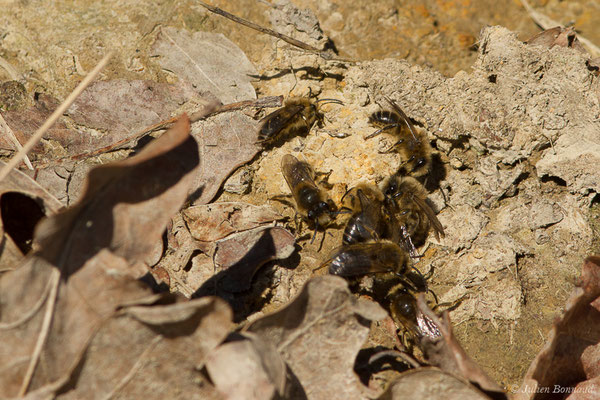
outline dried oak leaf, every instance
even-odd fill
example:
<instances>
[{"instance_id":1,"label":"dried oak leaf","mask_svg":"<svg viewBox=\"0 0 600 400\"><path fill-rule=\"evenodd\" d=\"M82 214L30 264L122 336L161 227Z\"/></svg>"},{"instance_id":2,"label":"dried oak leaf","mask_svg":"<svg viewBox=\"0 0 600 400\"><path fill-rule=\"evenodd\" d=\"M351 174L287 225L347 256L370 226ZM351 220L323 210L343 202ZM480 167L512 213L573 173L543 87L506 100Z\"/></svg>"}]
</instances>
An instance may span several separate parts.
<instances>
[{"instance_id":1,"label":"dried oak leaf","mask_svg":"<svg viewBox=\"0 0 600 400\"><path fill-rule=\"evenodd\" d=\"M195 179L194 189L203 184L203 190L199 198L193 204L205 204L210 202L216 195L223 181L237 168L253 159L260 149L257 143L257 121L250 118L239 112L220 114L195 124L191 134L198 140L202 160L201 167Z\"/></svg>"},{"instance_id":2,"label":"dried oak leaf","mask_svg":"<svg viewBox=\"0 0 600 400\"><path fill-rule=\"evenodd\" d=\"M227 341L209 353L206 363L207 370L217 389L228 399L243 399L247 400L258 399L273 399L276 393L280 396L285 395L286 371L286 365L272 343L264 341L258 335L248 332L241 334L231 334Z\"/></svg>"},{"instance_id":3,"label":"dried oak leaf","mask_svg":"<svg viewBox=\"0 0 600 400\"><path fill-rule=\"evenodd\" d=\"M198 96L198 92L190 84L182 82L173 85L142 80L112 80L96 82L84 90L67 112L44 136L45 141L40 142L33 150L32 155L53 152L45 157L50 158L79 155L92 152L114 144L153 124L170 117L184 103ZM20 142L25 143L59 105L59 101L50 96L42 94L38 96L33 107L23 110L5 112L4 117ZM0 136L0 148L13 151L13 145ZM128 146L136 146L134 141Z\"/></svg>"},{"instance_id":4,"label":"dried oak leaf","mask_svg":"<svg viewBox=\"0 0 600 400\"><path fill-rule=\"evenodd\" d=\"M255 333L275 346L289 367L291 373L299 383L306 397L318 399L339 398L357 399L364 398L367 390L353 371L354 362L357 354L368 335L371 321L383 319L387 315L385 311L375 303L356 298L349 290L346 281L341 278L327 275L314 278L308 281L298 296L289 304L275 313L263 317L251 323L246 330Z\"/></svg>"},{"instance_id":5,"label":"dried oak leaf","mask_svg":"<svg viewBox=\"0 0 600 400\"><path fill-rule=\"evenodd\" d=\"M444 372L437 368L431 367L425 367L404 372L387 387L385 391L377 400L398 400L402 399L429 400L489 400L490 398L478 390L474 387L452 375Z\"/></svg>"},{"instance_id":6,"label":"dried oak leaf","mask_svg":"<svg viewBox=\"0 0 600 400\"><path fill-rule=\"evenodd\" d=\"M577 37L574 27L569 27L565 28L558 26L553 28L545 30L535 35L526 41L527 44L551 48L555 46L573 48L584 54L587 54L587 52Z\"/></svg>"},{"instance_id":7,"label":"dried oak leaf","mask_svg":"<svg viewBox=\"0 0 600 400\"><path fill-rule=\"evenodd\" d=\"M36 238L42 249L38 255L61 269L61 274L65 279L101 249L106 248L131 262L140 261L152 250L164 231L171 215L179 209L187 197L194 171L199 163L196 141L189 135L189 119L185 115L170 129L158 139L147 146L137 155L128 159L94 168L88 175L85 193L77 204L54 217L41 222L37 229Z\"/></svg>"},{"instance_id":8,"label":"dried oak leaf","mask_svg":"<svg viewBox=\"0 0 600 400\"><path fill-rule=\"evenodd\" d=\"M159 57L158 61L162 68L173 73L183 80L191 83L202 92L209 92L223 103L229 103L256 98L255 91L251 83L250 75L257 75L257 71L241 49L221 34L208 32L195 32L191 33L171 27L161 28L159 36L152 49L153 55Z\"/></svg>"},{"instance_id":9,"label":"dried oak leaf","mask_svg":"<svg viewBox=\"0 0 600 400\"><path fill-rule=\"evenodd\" d=\"M417 301L418 309L424 314L435 324L442 336L436 337L424 336L421 340L421 347L427 361L432 365L438 367L443 371L469 381L477 386L486 393L493 395L494 398L506 398L504 394L505 391L492 379L469 357L453 334L451 322L447 311L443 313L442 318L439 318L428 306L423 295L419 295Z\"/></svg>"},{"instance_id":10,"label":"dried oak leaf","mask_svg":"<svg viewBox=\"0 0 600 400\"><path fill-rule=\"evenodd\" d=\"M528 369L521 388L517 390L515 398L520 400L531 399L563 398L578 399L598 398L600 392L600 257L594 256L586 259L583 265L580 281L568 300L563 314L554 324L547 342Z\"/></svg>"},{"instance_id":11,"label":"dried oak leaf","mask_svg":"<svg viewBox=\"0 0 600 400\"><path fill-rule=\"evenodd\" d=\"M283 219L284 217L271 207L265 205L261 206L238 202L224 202L190 207L181 212L183 217L194 239L206 242L212 242L223 238L233 233L239 232L255 228L259 226Z\"/></svg>"},{"instance_id":12,"label":"dried oak leaf","mask_svg":"<svg viewBox=\"0 0 600 400\"><path fill-rule=\"evenodd\" d=\"M15 395L23 381L43 320L52 315L51 324L40 358L43 362L35 370L30 388L34 389L54 383L59 385L65 383L85 352L93 333L124 304L145 304L157 299L149 290L133 278L132 265L146 256L162 233L170 217L185 201L194 170L199 163L195 142L189 135L189 120L183 116L170 130L131 159L99 167L90 172L86 193L77 205L40 223L35 238L42 247L23 267L0 275L0 349L6 368L0 376L0 395Z\"/></svg>"},{"instance_id":13,"label":"dried oak leaf","mask_svg":"<svg viewBox=\"0 0 600 400\"><path fill-rule=\"evenodd\" d=\"M0 272L16 268L22 260L24 255L30 250L35 226L43 216L48 216L57 212L61 207L61 203L33 180L21 172L13 169L6 178L0 181L0 231L2 235L2 240L0 244ZM6 164L0 161L0 168Z\"/></svg>"},{"instance_id":14,"label":"dried oak leaf","mask_svg":"<svg viewBox=\"0 0 600 400\"><path fill-rule=\"evenodd\" d=\"M28 108L4 112L3 115L7 123L13 131L17 139L21 143L26 143L34 133L48 118L52 113L61 103L52 96L44 94L40 94L36 97L34 105ZM43 140L34 146L32 150L29 154L33 159L40 158L35 156L55 151L49 140L57 142L61 147L66 148L70 143L80 140L81 135L77 132L68 128L63 119L59 119L43 136ZM14 151L14 146L6 135L0 135L0 149ZM51 157L65 154L50 154Z\"/></svg>"},{"instance_id":15,"label":"dried oak leaf","mask_svg":"<svg viewBox=\"0 0 600 400\"><path fill-rule=\"evenodd\" d=\"M72 155L91 152L116 143L142 130L147 127L169 118L186 102L200 95L190 84L182 82L174 84L159 83L146 80L112 80L95 82L83 91L66 113L77 126L84 132L77 133L82 139L69 147L68 152ZM133 147L136 143L132 142L127 145Z\"/></svg>"},{"instance_id":16,"label":"dried oak leaf","mask_svg":"<svg viewBox=\"0 0 600 400\"><path fill-rule=\"evenodd\" d=\"M251 283L255 274L265 263L278 259L285 259L292 255L295 249L295 236L285 229L280 227L273 227L269 228L257 228L240 233L218 242L214 259L214 263L224 270L216 278L222 288L231 293L237 293L250 289Z\"/></svg>"},{"instance_id":17,"label":"dried oak leaf","mask_svg":"<svg viewBox=\"0 0 600 400\"><path fill-rule=\"evenodd\" d=\"M222 300L213 296L189 301L164 304L165 298L158 304L125 307L103 325L94 336L77 371L77 381L74 388L57 398L62 399L79 399L88 397L92 392L97 399L107 396L131 399L163 399L186 398L218 399L222 398L213 386L200 371L209 353L226 338L233 326L230 307Z\"/></svg>"}]
</instances>

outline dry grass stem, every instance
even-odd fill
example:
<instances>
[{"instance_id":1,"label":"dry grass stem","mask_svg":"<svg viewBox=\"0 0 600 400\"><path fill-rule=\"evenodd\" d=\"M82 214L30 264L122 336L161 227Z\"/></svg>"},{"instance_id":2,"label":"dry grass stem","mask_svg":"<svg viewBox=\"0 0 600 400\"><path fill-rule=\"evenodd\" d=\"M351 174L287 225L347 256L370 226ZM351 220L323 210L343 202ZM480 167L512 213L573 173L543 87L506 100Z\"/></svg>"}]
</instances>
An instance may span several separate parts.
<instances>
[{"instance_id":1,"label":"dry grass stem","mask_svg":"<svg viewBox=\"0 0 600 400\"><path fill-rule=\"evenodd\" d=\"M75 89L34 134L23 147L9 161L0 172L0 180L3 180L8 174L26 155L39 141L43 135L58 119L71 105L81 93L97 76L106 65L111 57L113 53L109 52L83 80Z\"/></svg>"},{"instance_id":2,"label":"dry grass stem","mask_svg":"<svg viewBox=\"0 0 600 400\"><path fill-rule=\"evenodd\" d=\"M0 125L7 134L15 146L16 151L18 152L23 150L23 146L21 144L18 140L11 128L8 125L0 113ZM27 155L25 154L24 158L24 162L29 169L32 170L34 169Z\"/></svg>"}]
</instances>

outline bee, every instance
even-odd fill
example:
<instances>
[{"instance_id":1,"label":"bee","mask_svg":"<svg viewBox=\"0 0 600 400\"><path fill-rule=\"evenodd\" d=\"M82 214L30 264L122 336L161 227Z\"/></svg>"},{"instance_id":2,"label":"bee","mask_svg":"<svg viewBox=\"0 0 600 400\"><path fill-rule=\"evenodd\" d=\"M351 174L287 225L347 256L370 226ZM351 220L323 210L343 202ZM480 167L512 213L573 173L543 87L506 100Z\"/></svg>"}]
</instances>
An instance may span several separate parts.
<instances>
[{"instance_id":1,"label":"bee","mask_svg":"<svg viewBox=\"0 0 600 400\"><path fill-rule=\"evenodd\" d=\"M350 278L354 278L370 274L375 274L390 273L400 278L410 270L409 263L410 259L405 251L395 243L387 240L382 240L378 241L374 241L344 245L334 250L328 260L318 269L329 266L329 274Z\"/></svg>"},{"instance_id":2,"label":"bee","mask_svg":"<svg viewBox=\"0 0 600 400\"><path fill-rule=\"evenodd\" d=\"M439 330L433 321L421 312L417 306L417 301L416 296L420 294L431 294L434 309L438 309L438 300L434 292L429 289L426 277L415 269L406 272L402 278L389 274L379 276L374 279L370 291L381 306L387 310L398 328L402 328L408 335L404 337L404 341L408 346L413 342L419 343L423 337L435 338L440 336Z\"/></svg>"},{"instance_id":3,"label":"bee","mask_svg":"<svg viewBox=\"0 0 600 400\"><path fill-rule=\"evenodd\" d=\"M315 233L312 240L315 238L317 229L329 225L335 217L337 213L335 205L324 190L317 185L314 180L315 175L313 170L309 164L300 161L295 157L289 154L283 156L281 164L282 173L289 187L296 204L297 212L300 216L310 224L314 225Z\"/></svg>"},{"instance_id":4,"label":"bee","mask_svg":"<svg viewBox=\"0 0 600 400\"><path fill-rule=\"evenodd\" d=\"M419 181L412 177L408 176L392 175L383 186L383 191L385 198L385 204L395 217L398 224L402 227L404 240L410 240L413 247L422 245L425 241L432 227L437 240L445 235L444 230L442 225L436 217L435 213L427 203L427 191Z\"/></svg>"},{"instance_id":5,"label":"bee","mask_svg":"<svg viewBox=\"0 0 600 400\"><path fill-rule=\"evenodd\" d=\"M369 118L369 122L380 129L365 137L365 139L371 138L386 130L391 130L394 135L398 137L397 142L388 149L387 152L391 151L395 149L400 155L403 161L398 171L400 175L409 175L418 178L426 176L430 172L432 161L432 149L425 132L417 130L403 111L396 103L387 97L384 97L392 107L394 111L384 110L373 113Z\"/></svg>"},{"instance_id":6,"label":"bee","mask_svg":"<svg viewBox=\"0 0 600 400\"><path fill-rule=\"evenodd\" d=\"M268 144L274 141L278 138L296 134L304 135L308 133L316 121L322 121L323 116L319 111L319 106L327 103L343 104L340 100L334 99L329 99L311 100L310 98L298 97L288 98L283 107L265 116L260 122L260 127L258 133L258 143Z\"/></svg>"},{"instance_id":7,"label":"bee","mask_svg":"<svg viewBox=\"0 0 600 400\"><path fill-rule=\"evenodd\" d=\"M343 235L342 243L346 245L370 241L374 241L387 236L389 221L383 209L384 195L377 187L367 184L360 184L347 192L342 198L342 207L347 209L352 212L351 216L347 222Z\"/></svg>"},{"instance_id":8,"label":"bee","mask_svg":"<svg viewBox=\"0 0 600 400\"><path fill-rule=\"evenodd\" d=\"M416 293L411 291L401 284L392 288L388 294L387 299L389 303L389 308L390 314L395 323L405 328L412 340L418 343L425 337L435 340L442 336L438 327L434 321L420 311L417 305Z\"/></svg>"}]
</instances>

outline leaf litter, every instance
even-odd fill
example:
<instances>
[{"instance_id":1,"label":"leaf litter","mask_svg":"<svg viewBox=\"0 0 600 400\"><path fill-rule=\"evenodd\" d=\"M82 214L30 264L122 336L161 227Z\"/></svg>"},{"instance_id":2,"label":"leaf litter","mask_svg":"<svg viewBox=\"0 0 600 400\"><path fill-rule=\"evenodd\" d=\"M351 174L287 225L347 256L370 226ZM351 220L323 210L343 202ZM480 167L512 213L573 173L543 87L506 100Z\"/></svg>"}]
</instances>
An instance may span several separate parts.
<instances>
[{"instance_id":1,"label":"leaf litter","mask_svg":"<svg viewBox=\"0 0 600 400\"><path fill-rule=\"evenodd\" d=\"M16 395L17 390L37 389L47 384L58 382L66 383L75 367L81 368L82 357L95 335L115 314L120 306L152 303L159 298L133 278L139 277L136 267L150 249L148 245L160 237L171 215L179 209L185 200L193 177L192 172L199 162L198 155L194 141L189 134L189 123L184 116L174 127L137 155L124 161L91 170L86 193L77 205L48 219L37 228L36 239L42 249L15 271L6 272L0 276L2 302L2 354L8 354L6 365L12 366L1 378L3 395ZM35 342L40 342L37 334L42 319L49 330L39 356L43 361L35 370L30 384L22 384ZM229 330L226 324L219 324L224 338ZM141 179L140 174L149 174L154 179ZM186 329L168 334L185 335ZM193 303L199 307L207 300L199 300ZM31 289L39 296L27 296ZM46 313L41 312L44 301L47 309ZM202 318L196 318L195 326L202 322ZM56 281L59 272L61 277L60 281ZM154 211L154 217L147 218ZM111 340L104 340L110 346Z\"/></svg>"}]
</instances>

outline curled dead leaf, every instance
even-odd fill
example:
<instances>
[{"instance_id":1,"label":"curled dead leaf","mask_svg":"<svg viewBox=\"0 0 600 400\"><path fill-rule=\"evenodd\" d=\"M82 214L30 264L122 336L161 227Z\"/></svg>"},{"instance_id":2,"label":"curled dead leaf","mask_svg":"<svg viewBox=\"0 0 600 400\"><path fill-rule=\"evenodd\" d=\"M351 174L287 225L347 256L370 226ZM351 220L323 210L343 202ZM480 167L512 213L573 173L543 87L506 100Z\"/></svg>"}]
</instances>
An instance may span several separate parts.
<instances>
[{"instance_id":1,"label":"curled dead leaf","mask_svg":"<svg viewBox=\"0 0 600 400\"><path fill-rule=\"evenodd\" d=\"M167 132L144 148L139 154L126 160L93 168L89 173L85 193L77 204L63 212L39 223L36 233L36 241L42 246L39 255L60 268L65 279L102 248L109 249L133 262L142 261L152 250L165 228L171 215L181 207L187 196L194 170L199 162L197 147L194 140L189 134L189 120L184 116Z\"/></svg>"},{"instance_id":2,"label":"curled dead leaf","mask_svg":"<svg viewBox=\"0 0 600 400\"><path fill-rule=\"evenodd\" d=\"M278 259L284 259L290 256L295 250L295 236L282 227L272 227L270 228L258 228L240 233L218 243L214 259L215 264L223 268L222 276L216 277L221 287L227 291L235 293L249 289L255 273L267 262Z\"/></svg>"},{"instance_id":3,"label":"curled dead leaf","mask_svg":"<svg viewBox=\"0 0 600 400\"><path fill-rule=\"evenodd\" d=\"M474 387L452 375L444 372L436 368L429 367L427 368L421 368L405 372L388 386L386 390L377 400L398 400L408 398L418 400L438 399L443 400L489 400L490 398L486 396Z\"/></svg>"},{"instance_id":4,"label":"curled dead leaf","mask_svg":"<svg viewBox=\"0 0 600 400\"><path fill-rule=\"evenodd\" d=\"M600 368L600 257L594 256L586 259L583 265L580 281L568 300L563 314L555 323L549 334L549 338L545 345L530 366L520 388L516 391L515 398L520 400L553 398L557 393L569 399L590 398L599 394Z\"/></svg>"},{"instance_id":5,"label":"curled dead leaf","mask_svg":"<svg viewBox=\"0 0 600 400\"><path fill-rule=\"evenodd\" d=\"M224 394L228 399L270 399L276 396L284 396L286 380L286 365L273 344L265 341L255 334L246 332L242 334L231 334L227 341L212 351L208 356L206 366L211 378L218 390Z\"/></svg>"},{"instance_id":6,"label":"curled dead leaf","mask_svg":"<svg viewBox=\"0 0 600 400\"><path fill-rule=\"evenodd\" d=\"M290 373L298 380L301 390L306 397L319 399L336 398L363 398L367 389L360 382L353 370L354 361L359 350L368 336L370 321L383 319L387 313L375 303L358 299L349 291L346 281L339 277L326 275L314 278L307 282L297 297L286 306L272 314L263 317L251 323L245 330L255 333L266 341L273 343L290 368Z\"/></svg>"},{"instance_id":7,"label":"curled dead leaf","mask_svg":"<svg viewBox=\"0 0 600 400\"><path fill-rule=\"evenodd\" d=\"M233 233L248 230L274 221L283 219L284 217L270 207L265 205L261 206L238 202L224 202L190 207L184 210L182 214L188 228L194 239L206 242L212 242L223 238Z\"/></svg>"},{"instance_id":8,"label":"curled dead leaf","mask_svg":"<svg viewBox=\"0 0 600 400\"><path fill-rule=\"evenodd\" d=\"M501 387L482 370L469 356L464 350L454 335L448 312L444 312L440 319L429 307L426 302L425 298L422 294L417 297L417 304L419 311L426 315L442 335L437 337L424 336L421 340L421 346L426 359L430 363L434 366L438 367L443 371L467 380L475 384L485 392L490 392L494 394L494 398L505 398L504 389Z\"/></svg>"}]
</instances>

